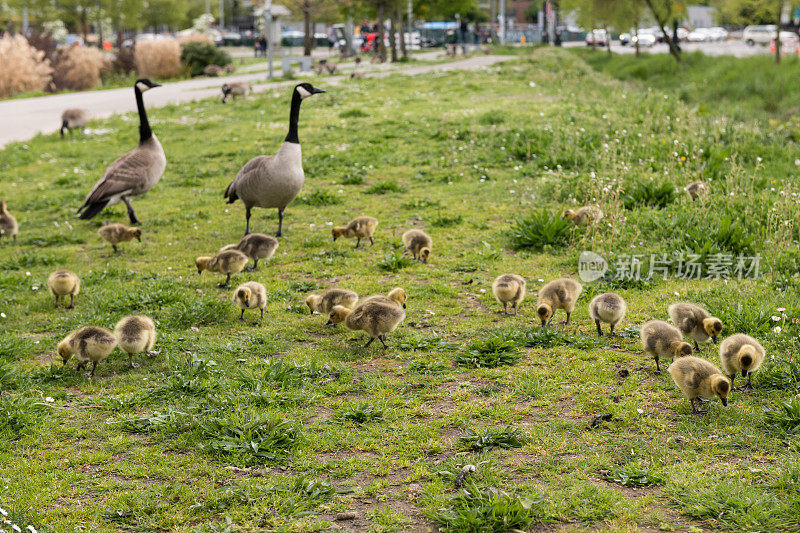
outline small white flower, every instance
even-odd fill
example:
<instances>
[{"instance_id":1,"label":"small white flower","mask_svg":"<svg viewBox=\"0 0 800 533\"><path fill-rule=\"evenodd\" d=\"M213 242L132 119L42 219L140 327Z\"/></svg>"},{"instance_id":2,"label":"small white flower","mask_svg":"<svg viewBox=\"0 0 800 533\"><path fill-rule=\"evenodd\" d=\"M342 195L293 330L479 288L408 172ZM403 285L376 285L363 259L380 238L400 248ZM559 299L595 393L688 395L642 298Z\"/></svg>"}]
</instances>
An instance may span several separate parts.
<instances>
[{"instance_id":1,"label":"small white flower","mask_svg":"<svg viewBox=\"0 0 800 533\"><path fill-rule=\"evenodd\" d=\"M480 289L481 294L482 293L485 293L486 291L486 289Z\"/></svg>"},{"instance_id":2,"label":"small white flower","mask_svg":"<svg viewBox=\"0 0 800 533\"><path fill-rule=\"evenodd\" d=\"M38 532L32 525L28 525L26 529L31 533L38 533Z\"/></svg>"},{"instance_id":3,"label":"small white flower","mask_svg":"<svg viewBox=\"0 0 800 533\"><path fill-rule=\"evenodd\" d=\"M641 409L637 409L637 411L639 414L643 414L644 411Z\"/></svg>"},{"instance_id":4,"label":"small white flower","mask_svg":"<svg viewBox=\"0 0 800 533\"><path fill-rule=\"evenodd\" d=\"M30 276L31 274L28 270L26 273L26 276Z\"/></svg>"},{"instance_id":5,"label":"small white flower","mask_svg":"<svg viewBox=\"0 0 800 533\"><path fill-rule=\"evenodd\" d=\"M0 318L6 318L6 314L2 312L0 312Z\"/></svg>"},{"instance_id":6,"label":"small white flower","mask_svg":"<svg viewBox=\"0 0 800 533\"><path fill-rule=\"evenodd\" d=\"M539 282L544 282L544 279L539 278L538 281Z\"/></svg>"},{"instance_id":7,"label":"small white flower","mask_svg":"<svg viewBox=\"0 0 800 533\"><path fill-rule=\"evenodd\" d=\"M8 516L8 512L4 509L1 506L0 508L0 514L2 514L4 516Z\"/></svg>"},{"instance_id":8,"label":"small white flower","mask_svg":"<svg viewBox=\"0 0 800 533\"><path fill-rule=\"evenodd\" d=\"M777 310L779 312L784 312L786 309L782 307L778 307Z\"/></svg>"},{"instance_id":9,"label":"small white flower","mask_svg":"<svg viewBox=\"0 0 800 533\"><path fill-rule=\"evenodd\" d=\"M54 398L48 396L48 397L45 398L45 401L49 403L53 403L55 401Z\"/></svg>"},{"instance_id":10,"label":"small white flower","mask_svg":"<svg viewBox=\"0 0 800 533\"><path fill-rule=\"evenodd\" d=\"M777 322L780 321L780 317L772 315L774 316L771 317L773 321Z\"/></svg>"},{"instance_id":11,"label":"small white flower","mask_svg":"<svg viewBox=\"0 0 800 533\"><path fill-rule=\"evenodd\" d=\"M780 333L782 331L781 327L777 326L776 326L773 331L776 333Z\"/></svg>"},{"instance_id":12,"label":"small white flower","mask_svg":"<svg viewBox=\"0 0 800 533\"><path fill-rule=\"evenodd\" d=\"M676 290L674 293L675 296L680 296L678 292Z\"/></svg>"},{"instance_id":13,"label":"small white flower","mask_svg":"<svg viewBox=\"0 0 800 533\"><path fill-rule=\"evenodd\" d=\"M536 87L536 83L532 81L530 83L529 81L529 86L532 87Z\"/></svg>"}]
</instances>

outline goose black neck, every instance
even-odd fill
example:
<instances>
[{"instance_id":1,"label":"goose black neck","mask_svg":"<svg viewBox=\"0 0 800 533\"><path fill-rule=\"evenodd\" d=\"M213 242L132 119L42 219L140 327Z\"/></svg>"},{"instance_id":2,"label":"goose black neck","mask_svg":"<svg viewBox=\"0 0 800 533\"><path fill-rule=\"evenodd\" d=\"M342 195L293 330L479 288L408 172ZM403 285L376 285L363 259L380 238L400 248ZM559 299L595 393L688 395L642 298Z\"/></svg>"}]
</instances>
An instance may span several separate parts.
<instances>
[{"instance_id":1,"label":"goose black neck","mask_svg":"<svg viewBox=\"0 0 800 533\"><path fill-rule=\"evenodd\" d=\"M284 142L299 144L298 131L299 114L302 98L298 91L294 90L292 99L288 132Z\"/></svg>"},{"instance_id":2,"label":"goose black neck","mask_svg":"<svg viewBox=\"0 0 800 533\"><path fill-rule=\"evenodd\" d=\"M135 87L135 92L136 100L140 121L139 132L140 130L140 144L148 140L152 137L152 133L143 102L143 97L142 93L138 87Z\"/></svg>"}]
</instances>

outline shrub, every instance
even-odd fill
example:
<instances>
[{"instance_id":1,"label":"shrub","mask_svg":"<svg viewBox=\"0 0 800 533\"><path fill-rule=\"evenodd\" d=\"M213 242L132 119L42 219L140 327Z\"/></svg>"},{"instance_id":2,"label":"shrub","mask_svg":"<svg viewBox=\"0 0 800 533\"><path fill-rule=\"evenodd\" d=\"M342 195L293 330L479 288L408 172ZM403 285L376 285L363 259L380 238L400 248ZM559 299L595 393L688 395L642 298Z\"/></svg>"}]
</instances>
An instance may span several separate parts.
<instances>
[{"instance_id":1,"label":"shrub","mask_svg":"<svg viewBox=\"0 0 800 533\"><path fill-rule=\"evenodd\" d=\"M527 218L518 217L509 231L512 245L515 249L525 249L540 250L546 247L555 247L562 246L569 241L573 224L566 220L562 219L557 215L542 210L533 214Z\"/></svg>"},{"instance_id":2,"label":"shrub","mask_svg":"<svg viewBox=\"0 0 800 533\"><path fill-rule=\"evenodd\" d=\"M440 508L426 513L427 517L438 526L440 532L479 533L496 533L525 530L538 521L543 520L544 512L538 505L543 499L532 500L510 495L493 487L487 490L470 485L449 500Z\"/></svg>"},{"instance_id":3,"label":"shrub","mask_svg":"<svg viewBox=\"0 0 800 533\"><path fill-rule=\"evenodd\" d=\"M631 210L638 206L642 206L659 208L663 208L674 201L676 197L675 189L670 183L657 183L653 181L646 180L635 184L626 191L622 198L622 201L625 208Z\"/></svg>"},{"instance_id":4,"label":"shrub","mask_svg":"<svg viewBox=\"0 0 800 533\"><path fill-rule=\"evenodd\" d=\"M192 41L182 44L180 59L184 66L188 68L191 76L198 76L204 73L204 69L208 66L213 65L220 67L224 67L231 63L231 58L227 53L217 48L213 43L197 41Z\"/></svg>"},{"instance_id":5,"label":"shrub","mask_svg":"<svg viewBox=\"0 0 800 533\"><path fill-rule=\"evenodd\" d=\"M149 40L136 43L134 50L134 59L137 72L140 76L164 78L175 77L182 73L180 44L174 39L167 38L155 40Z\"/></svg>"},{"instance_id":6,"label":"shrub","mask_svg":"<svg viewBox=\"0 0 800 533\"><path fill-rule=\"evenodd\" d=\"M485 451L496 447L505 448L503 449L520 447L525 443L525 438L521 431L512 427L507 427L503 429L486 429L479 433L469 430L465 430L464 434L459 438L459 442L463 444L471 451Z\"/></svg>"},{"instance_id":7,"label":"shrub","mask_svg":"<svg viewBox=\"0 0 800 533\"><path fill-rule=\"evenodd\" d=\"M495 368L504 365L514 365L520 358L520 350L518 345L514 340L495 333L489 333L478 338L469 343L454 359L457 366L476 368Z\"/></svg>"},{"instance_id":8,"label":"shrub","mask_svg":"<svg viewBox=\"0 0 800 533\"><path fill-rule=\"evenodd\" d=\"M111 71L115 74L128 75L136 70L135 56L133 48L129 47L126 47L119 50L111 65Z\"/></svg>"},{"instance_id":9,"label":"shrub","mask_svg":"<svg viewBox=\"0 0 800 533\"><path fill-rule=\"evenodd\" d=\"M800 434L800 398L795 397L788 401L777 401L778 409L766 413L765 418L768 423L773 426L788 434Z\"/></svg>"},{"instance_id":10,"label":"shrub","mask_svg":"<svg viewBox=\"0 0 800 533\"><path fill-rule=\"evenodd\" d=\"M106 59L101 51L96 48L81 46L75 44L59 51L53 66L53 83L56 90L68 89L73 90L86 90L101 86L101 72L107 65Z\"/></svg>"},{"instance_id":11,"label":"shrub","mask_svg":"<svg viewBox=\"0 0 800 533\"><path fill-rule=\"evenodd\" d=\"M45 53L36 49L28 43L24 36L18 34L14 36L4 34L0 39L0 56L3 60L3 67L0 71L0 97L8 97L18 93L30 91L44 91L50 81L52 69L48 60L44 59Z\"/></svg>"}]
</instances>

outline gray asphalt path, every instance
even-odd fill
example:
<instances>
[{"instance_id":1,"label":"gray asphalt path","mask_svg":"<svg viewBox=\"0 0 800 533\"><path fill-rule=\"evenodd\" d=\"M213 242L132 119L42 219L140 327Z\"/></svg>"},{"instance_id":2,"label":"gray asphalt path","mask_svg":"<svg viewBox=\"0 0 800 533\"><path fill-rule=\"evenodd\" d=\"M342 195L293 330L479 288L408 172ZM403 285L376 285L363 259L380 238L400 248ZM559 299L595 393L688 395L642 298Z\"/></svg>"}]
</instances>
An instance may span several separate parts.
<instances>
[{"instance_id":1,"label":"gray asphalt path","mask_svg":"<svg viewBox=\"0 0 800 533\"><path fill-rule=\"evenodd\" d=\"M115 89L63 94L3 101L0 106L0 148L11 142L27 140L39 133L51 133L59 130L61 113L67 108L80 107L88 109L94 118L104 118L114 114L135 111L136 107L132 88ZM219 87L224 83L232 81L247 81L253 84L255 93L293 85L297 81L267 82L263 71L218 78L204 78L168 83L145 94L145 102L148 109L221 95ZM420 65L411 64L368 66L363 67L364 77L384 77L394 73L411 75L458 70L477 70L513 58L513 56L487 55L434 64ZM326 84L337 84L348 76L319 77L314 74L309 76L312 81L319 80Z\"/></svg>"}]
</instances>

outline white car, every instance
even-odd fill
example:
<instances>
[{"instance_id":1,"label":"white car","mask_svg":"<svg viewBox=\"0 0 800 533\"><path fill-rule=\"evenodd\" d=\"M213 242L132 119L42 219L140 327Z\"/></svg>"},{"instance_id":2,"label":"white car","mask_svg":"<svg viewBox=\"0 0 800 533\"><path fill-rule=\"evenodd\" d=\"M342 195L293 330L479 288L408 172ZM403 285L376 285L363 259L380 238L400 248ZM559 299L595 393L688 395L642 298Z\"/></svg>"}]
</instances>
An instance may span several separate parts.
<instances>
[{"instance_id":1,"label":"white car","mask_svg":"<svg viewBox=\"0 0 800 533\"><path fill-rule=\"evenodd\" d=\"M640 30L640 32L636 35L631 38L631 44L635 46L638 41L639 47L645 47L649 48L655 45L658 40L655 34L647 30Z\"/></svg>"},{"instance_id":2,"label":"white car","mask_svg":"<svg viewBox=\"0 0 800 533\"><path fill-rule=\"evenodd\" d=\"M713 27L708 29L711 35L713 40L718 41L727 41L729 36L729 32L725 29L721 27Z\"/></svg>"},{"instance_id":3,"label":"white car","mask_svg":"<svg viewBox=\"0 0 800 533\"><path fill-rule=\"evenodd\" d=\"M603 29L595 29L587 33L585 41L587 46L606 46L608 42L608 37L606 31Z\"/></svg>"},{"instance_id":4,"label":"white car","mask_svg":"<svg viewBox=\"0 0 800 533\"><path fill-rule=\"evenodd\" d=\"M745 43L750 46L753 46L757 44L764 45L768 45L776 37L777 31L777 27L774 25L763 25L759 26L748 26L744 28L742 38Z\"/></svg>"},{"instance_id":5,"label":"white car","mask_svg":"<svg viewBox=\"0 0 800 533\"><path fill-rule=\"evenodd\" d=\"M706 28L697 28L688 34L687 39L690 42L709 42L714 40L710 29Z\"/></svg>"}]
</instances>

